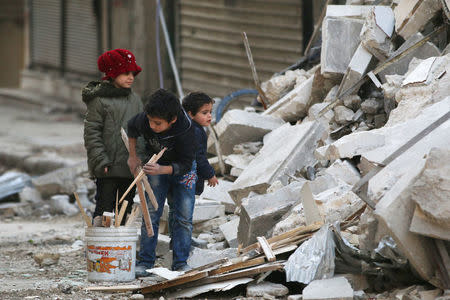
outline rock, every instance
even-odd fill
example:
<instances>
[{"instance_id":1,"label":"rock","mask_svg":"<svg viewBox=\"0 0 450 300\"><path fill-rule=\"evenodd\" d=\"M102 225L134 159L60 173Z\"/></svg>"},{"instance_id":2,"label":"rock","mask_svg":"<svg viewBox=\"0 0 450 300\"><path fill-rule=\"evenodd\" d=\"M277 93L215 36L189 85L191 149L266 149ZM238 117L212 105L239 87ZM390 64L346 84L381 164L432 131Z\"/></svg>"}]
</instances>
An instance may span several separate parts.
<instances>
[{"instance_id":1,"label":"rock","mask_svg":"<svg viewBox=\"0 0 450 300\"><path fill-rule=\"evenodd\" d=\"M403 75L408 71L409 64L414 57L421 59L425 59L429 57L437 56L441 55L439 50L432 42L428 42L423 45L419 47L393 64L387 67L379 73L379 77L382 83L386 83L386 75ZM395 57L404 51L423 38L423 35L419 33L415 33L402 44L389 58Z\"/></svg>"},{"instance_id":2,"label":"rock","mask_svg":"<svg viewBox=\"0 0 450 300\"><path fill-rule=\"evenodd\" d=\"M302 300L302 296L303 297L301 294L298 294L294 295L289 295L287 298L287 300Z\"/></svg>"},{"instance_id":3,"label":"rock","mask_svg":"<svg viewBox=\"0 0 450 300\"><path fill-rule=\"evenodd\" d=\"M189 257L187 263L190 267L195 268L211 263L216 262L224 258L228 258L231 259L237 257L237 252L235 248L230 248L223 250L214 250L194 248L191 252Z\"/></svg>"},{"instance_id":4,"label":"rock","mask_svg":"<svg viewBox=\"0 0 450 300\"><path fill-rule=\"evenodd\" d=\"M236 205L230 196L228 192L233 184L232 182L220 179L219 178L219 183L217 186L213 187L206 185L203 192L200 196L201 199L212 200L217 202L225 206L225 213L232 213L235 211Z\"/></svg>"},{"instance_id":5,"label":"rock","mask_svg":"<svg viewBox=\"0 0 450 300\"><path fill-rule=\"evenodd\" d=\"M287 94L282 98L274 104L264 111L263 115L268 115L280 118L287 122L293 122L306 116L306 114L311 104L311 93L314 77L314 75L300 85Z\"/></svg>"},{"instance_id":6,"label":"rock","mask_svg":"<svg viewBox=\"0 0 450 300\"><path fill-rule=\"evenodd\" d=\"M40 252L42 253L37 253L33 255L33 258L35 261L39 266L39 267L48 266L54 265L58 263L60 256L60 254L58 253L48 253Z\"/></svg>"},{"instance_id":7,"label":"rock","mask_svg":"<svg viewBox=\"0 0 450 300\"><path fill-rule=\"evenodd\" d=\"M239 217L235 217L230 221L219 226L219 227L225 238L230 248L237 248L238 246L237 234L239 225L240 218Z\"/></svg>"},{"instance_id":8,"label":"rock","mask_svg":"<svg viewBox=\"0 0 450 300\"><path fill-rule=\"evenodd\" d=\"M337 277L341 276L345 278L349 282L351 286L354 291L361 290L365 290L369 288L370 287L367 276L362 274L342 274L344 275L335 276Z\"/></svg>"},{"instance_id":9,"label":"rock","mask_svg":"<svg viewBox=\"0 0 450 300\"><path fill-rule=\"evenodd\" d=\"M334 11L337 5L329 5L327 9L327 14L322 24L322 40L321 63L321 73L328 76L334 76L345 73L354 53L360 42L359 35L364 22L361 19L347 18L342 17L342 14L336 15L330 14L330 12ZM358 9L351 6L347 6L341 9Z\"/></svg>"},{"instance_id":10,"label":"rock","mask_svg":"<svg viewBox=\"0 0 450 300\"><path fill-rule=\"evenodd\" d=\"M311 97L310 101L312 105L323 101L326 102L331 102L329 98L337 95L338 84L340 83L342 78L339 76L334 76L330 77L324 76L321 72L321 68L319 67L314 74L314 78L312 86Z\"/></svg>"},{"instance_id":11,"label":"rock","mask_svg":"<svg viewBox=\"0 0 450 300\"><path fill-rule=\"evenodd\" d=\"M263 143L261 142L245 142L247 143L242 143L234 146L233 149L234 153L237 154L250 154L254 155L259 152L259 150L263 147Z\"/></svg>"},{"instance_id":12,"label":"rock","mask_svg":"<svg viewBox=\"0 0 450 300\"><path fill-rule=\"evenodd\" d=\"M34 186L41 194L43 198L49 197L56 194L73 194L77 189L76 182L76 178L83 175L87 175L88 171L87 164L88 163L84 162L75 165L71 167L65 167L35 178L33 178L32 182Z\"/></svg>"},{"instance_id":13,"label":"rock","mask_svg":"<svg viewBox=\"0 0 450 300\"><path fill-rule=\"evenodd\" d=\"M258 284L251 284L247 286L247 291L246 296L249 297L261 297L265 294L271 295L272 296L281 297L287 295L289 291L287 287L281 284L269 282L264 281Z\"/></svg>"},{"instance_id":14,"label":"rock","mask_svg":"<svg viewBox=\"0 0 450 300\"><path fill-rule=\"evenodd\" d=\"M394 14L391 8L386 6L374 6L371 10L367 17L360 34L361 44L372 54L379 60L383 61L390 56L390 54L393 48L392 44L390 40L393 34L395 21Z\"/></svg>"},{"instance_id":15,"label":"rock","mask_svg":"<svg viewBox=\"0 0 450 300\"><path fill-rule=\"evenodd\" d=\"M262 83L261 86L262 90L264 91L269 102L268 104L273 104L277 101L284 95L294 88L297 80L305 81L307 78L307 74L304 70L298 69L293 71L289 70L283 75L276 76L267 81Z\"/></svg>"},{"instance_id":16,"label":"rock","mask_svg":"<svg viewBox=\"0 0 450 300\"><path fill-rule=\"evenodd\" d=\"M232 188L229 192L236 204L239 205L242 198L246 197L251 191L260 193L264 193L267 189L275 180L279 180L285 185L288 181L288 175L291 175L307 166L314 164L315 160L313 152L324 132L324 127L318 122L303 122L302 124L293 126L287 124L272 132L264 138L264 146L255 158L233 184Z\"/></svg>"},{"instance_id":17,"label":"rock","mask_svg":"<svg viewBox=\"0 0 450 300\"><path fill-rule=\"evenodd\" d=\"M141 299L145 299L145 296L142 294L135 294L131 295L129 299L137 300Z\"/></svg>"},{"instance_id":18,"label":"rock","mask_svg":"<svg viewBox=\"0 0 450 300\"><path fill-rule=\"evenodd\" d=\"M231 166L233 169L233 167L241 169L245 169L254 158L254 155L250 154L230 154L224 158L224 163Z\"/></svg>"},{"instance_id":19,"label":"rock","mask_svg":"<svg viewBox=\"0 0 450 300\"><path fill-rule=\"evenodd\" d=\"M21 202L25 202L35 204L37 204L43 201L41 195L38 190L32 187L27 186L26 185L20 193L19 192L19 197Z\"/></svg>"},{"instance_id":20,"label":"rock","mask_svg":"<svg viewBox=\"0 0 450 300\"><path fill-rule=\"evenodd\" d=\"M384 106L384 103L375 98L370 98L362 102L361 107L362 111L367 114L375 114L381 110Z\"/></svg>"},{"instance_id":21,"label":"rock","mask_svg":"<svg viewBox=\"0 0 450 300\"><path fill-rule=\"evenodd\" d=\"M352 121L353 121L354 113L352 110L344 106L340 105L341 106L336 106L334 109L335 116L334 117L335 120L337 124L343 125L347 124Z\"/></svg>"},{"instance_id":22,"label":"rock","mask_svg":"<svg viewBox=\"0 0 450 300\"><path fill-rule=\"evenodd\" d=\"M223 216L224 217L220 217L205 221L194 224L193 228L193 232L196 233L200 233L208 231L212 231L212 230L217 228L221 225L227 222L228 222L227 217Z\"/></svg>"},{"instance_id":23,"label":"rock","mask_svg":"<svg viewBox=\"0 0 450 300\"><path fill-rule=\"evenodd\" d=\"M317 300L321 299L334 300L353 300L353 290L350 285L347 279L343 277L335 277L329 279L315 280L310 283L304 288L303 293L303 300Z\"/></svg>"},{"instance_id":24,"label":"rock","mask_svg":"<svg viewBox=\"0 0 450 300\"><path fill-rule=\"evenodd\" d=\"M344 106L353 110L354 111L355 111L359 109L361 105L361 98L357 95L350 95L342 97L342 99Z\"/></svg>"},{"instance_id":25,"label":"rock","mask_svg":"<svg viewBox=\"0 0 450 300\"><path fill-rule=\"evenodd\" d=\"M383 127L386 123L387 119L385 114L378 114L374 116L374 124L375 128L379 128Z\"/></svg>"},{"instance_id":26,"label":"rock","mask_svg":"<svg viewBox=\"0 0 450 300\"><path fill-rule=\"evenodd\" d=\"M52 213L63 214L68 216L72 216L78 214L79 211L77 206L74 205L69 202L69 196L67 195L55 195L50 198L50 202Z\"/></svg>"},{"instance_id":27,"label":"rock","mask_svg":"<svg viewBox=\"0 0 450 300\"><path fill-rule=\"evenodd\" d=\"M417 180L412 187L411 198L418 205L425 215L450 229L450 148L433 148L428 155L424 169Z\"/></svg>"},{"instance_id":28,"label":"rock","mask_svg":"<svg viewBox=\"0 0 450 300\"><path fill-rule=\"evenodd\" d=\"M233 153L233 147L237 144L245 142L254 142L262 140L263 136L267 133L279 127L284 124L284 121L276 117L238 110L228 110L221 120L214 126L220 143L222 154L227 155ZM208 152L215 154L215 149L212 137L208 137Z\"/></svg>"},{"instance_id":29,"label":"rock","mask_svg":"<svg viewBox=\"0 0 450 300\"><path fill-rule=\"evenodd\" d=\"M238 231L238 242L244 246L246 246L257 241L256 236L267 236L269 231L291 207L300 201L299 194L304 183L294 182L273 193L269 194L258 195L243 199L241 206L241 210Z\"/></svg>"},{"instance_id":30,"label":"rock","mask_svg":"<svg viewBox=\"0 0 450 300\"><path fill-rule=\"evenodd\" d=\"M405 39L407 39L414 34L421 31L428 22L441 8L441 2L438 0L426 0L422 1L418 0L401 0L398 5L394 10L395 18L395 26L396 32L400 35Z\"/></svg>"},{"instance_id":31,"label":"rock","mask_svg":"<svg viewBox=\"0 0 450 300\"><path fill-rule=\"evenodd\" d=\"M360 180L361 177L358 170L346 160L342 161L343 160L336 160L333 164L324 171L326 173L345 182L350 185L353 185Z\"/></svg>"}]
</instances>

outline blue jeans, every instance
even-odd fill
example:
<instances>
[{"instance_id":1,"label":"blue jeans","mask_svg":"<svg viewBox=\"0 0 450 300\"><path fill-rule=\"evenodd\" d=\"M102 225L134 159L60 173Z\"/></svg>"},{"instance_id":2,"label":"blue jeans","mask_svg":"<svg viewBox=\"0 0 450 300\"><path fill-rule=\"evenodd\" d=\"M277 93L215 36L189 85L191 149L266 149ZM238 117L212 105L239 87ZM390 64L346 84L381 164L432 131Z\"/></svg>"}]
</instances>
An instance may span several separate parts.
<instances>
[{"instance_id":1,"label":"blue jeans","mask_svg":"<svg viewBox=\"0 0 450 300\"><path fill-rule=\"evenodd\" d=\"M155 211L151 204L148 205L154 233L154 237L148 237L145 223L142 224L141 231L141 239L138 265L143 265L148 268L152 268L156 259L155 251L158 238L159 222L164 208L164 204L168 193L172 195L171 209L173 212L172 233L173 260L172 265L172 269L177 269L185 265L189 255L191 245L192 227L192 219L195 200L196 165L194 161L192 170L187 174L179 176L167 175L158 175L148 176L149 181L158 203L158 210ZM148 195L146 195L147 203L149 203Z\"/></svg>"}]
</instances>

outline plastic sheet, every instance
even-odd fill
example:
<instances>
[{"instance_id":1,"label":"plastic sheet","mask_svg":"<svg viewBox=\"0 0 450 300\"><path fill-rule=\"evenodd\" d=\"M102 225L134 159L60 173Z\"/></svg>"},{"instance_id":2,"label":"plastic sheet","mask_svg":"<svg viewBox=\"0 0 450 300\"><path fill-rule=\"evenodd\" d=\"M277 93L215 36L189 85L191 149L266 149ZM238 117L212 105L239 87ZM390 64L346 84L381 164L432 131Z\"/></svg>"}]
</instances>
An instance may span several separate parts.
<instances>
[{"instance_id":1,"label":"plastic sheet","mask_svg":"<svg viewBox=\"0 0 450 300\"><path fill-rule=\"evenodd\" d=\"M289 258L285 266L286 276L287 281L295 281L307 284L314 280L319 279L331 278L334 274L335 264L335 244L333 240L333 234L329 226L330 225L325 225L308 240L303 243Z\"/></svg>"},{"instance_id":2,"label":"plastic sheet","mask_svg":"<svg viewBox=\"0 0 450 300\"><path fill-rule=\"evenodd\" d=\"M27 174L15 172L8 172L0 176L0 200L11 195L21 192L24 187L31 185L31 177Z\"/></svg>"}]
</instances>

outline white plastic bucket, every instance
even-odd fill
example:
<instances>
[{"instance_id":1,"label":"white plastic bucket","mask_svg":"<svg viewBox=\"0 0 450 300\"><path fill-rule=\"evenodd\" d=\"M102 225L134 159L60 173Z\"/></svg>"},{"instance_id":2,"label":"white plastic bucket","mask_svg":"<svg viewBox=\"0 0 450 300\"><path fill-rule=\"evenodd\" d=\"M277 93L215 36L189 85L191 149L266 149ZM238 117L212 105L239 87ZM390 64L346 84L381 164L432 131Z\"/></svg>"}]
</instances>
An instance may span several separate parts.
<instances>
[{"instance_id":1,"label":"white plastic bucket","mask_svg":"<svg viewBox=\"0 0 450 300\"><path fill-rule=\"evenodd\" d=\"M85 232L86 255L88 276L88 281L102 281L123 282L135 280L136 244L138 237L137 232L137 228L133 227L126 227L122 226L118 228L112 227L108 228L102 227L87 227Z\"/></svg>"}]
</instances>

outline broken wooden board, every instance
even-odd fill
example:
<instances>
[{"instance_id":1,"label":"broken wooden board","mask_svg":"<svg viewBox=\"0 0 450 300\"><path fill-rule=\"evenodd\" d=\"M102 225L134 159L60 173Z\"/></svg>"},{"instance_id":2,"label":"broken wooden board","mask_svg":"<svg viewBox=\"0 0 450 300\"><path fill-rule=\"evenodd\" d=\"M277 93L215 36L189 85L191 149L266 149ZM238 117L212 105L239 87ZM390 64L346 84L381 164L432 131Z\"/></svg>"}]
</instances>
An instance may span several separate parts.
<instances>
[{"instance_id":1,"label":"broken wooden board","mask_svg":"<svg viewBox=\"0 0 450 300\"><path fill-rule=\"evenodd\" d=\"M258 242L268 261L271 262L276 260L275 253L274 255L273 251L266 238L262 236L263 237L257 237Z\"/></svg>"},{"instance_id":2,"label":"broken wooden board","mask_svg":"<svg viewBox=\"0 0 450 300\"><path fill-rule=\"evenodd\" d=\"M201 279L202 279L208 276L208 271L201 271L199 272L195 272L189 273L171 280L169 280L158 283L148 286L142 287L141 289L141 293L144 294L148 294L153 293L172 287L187 283Z\"/></svg>"},{"instance_id":3,"label":"broken wooden board","mask_svg":"<svg viewBox=\"0 0 450 300\"><path fill-rule=\"evenodd\" d=\"M114 293L115 292L119 292L136 291L140 289L141 287L138 285L119 285L115 286L94 286L86 287L86 291L97 291Z\"/></svg>"},{"instance_id":4,"label":"broken wooden board","mask_svg":"<svg viewBox=\"0 0 450 300\"><path fill-rule=\"evenodd\" d=\"M265 262L265 258L263 257L259 257L253 259L228 265L224 265L219 267L216 269L210 271L209 274L210 276L215 275L221 274L246 268L251 267L258 265L264 264Z\"/></svg>"},{"instance_id":5,"label":"broken wooden board","mask_svg":"<svg viewBox=\"0 0 450 300\"><path fill-rule=\"evenodd\" d=\"M230 280L216 283L212 283L194 287L188 287L172 293L167 294L166 297L168 299L178 299L191 298L199 295L213 290L216 292L226 291L231 289L237 286L242 284L246 284L254 280L252 278L237 278L239 279Z\"/></svg>"}]
</instances>

